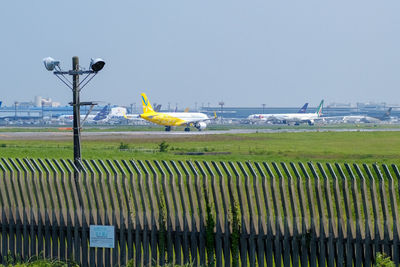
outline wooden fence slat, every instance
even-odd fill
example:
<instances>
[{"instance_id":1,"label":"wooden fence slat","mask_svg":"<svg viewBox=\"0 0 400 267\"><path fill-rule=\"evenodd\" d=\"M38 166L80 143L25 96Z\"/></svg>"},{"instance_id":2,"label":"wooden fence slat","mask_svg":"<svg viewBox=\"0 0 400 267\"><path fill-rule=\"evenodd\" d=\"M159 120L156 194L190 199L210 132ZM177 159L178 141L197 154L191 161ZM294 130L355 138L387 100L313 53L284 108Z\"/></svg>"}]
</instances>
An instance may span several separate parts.
<instances>
[{"instance_id":1,"label":"wooden fence slat","mask_svg":"<svg viewBox=\"0 0 400 267\"><path fill-rule=\"evenodd\" d=\"M65 169L67 169L68 174L68 180L69 188L71 193L73 204L73 254L71 254L70 259L74 259L76 262L80 262L80 247L81 241L79 233L79 229L82 224L81 220L82 214L82 202L83 204L81 193L79 186L80 176L81 174L76 166L75 166L73 161L69 159L66 161L62 160L62 165L63 163Z\"/></svg>"},{"instance_id":2,"label":"wooden fence slat","mask_svg":"<svg viewBox=\"0 0 400 267\"><path fill-rule=\"evenodd\" d=\"M96 193L98 196L100 208L101 225L110 225L109 209L110 205L106 192L106 179L104 173L97 162L97 161L91 159L91 164L94 168L97 173L98 177L97 183L95 183L96 187ZM102 248L98 247L97 249L98 253L98 264L102 266L102 262L106 266L111 265L110 258L110 249L106 248Z\"/></svg>"},{"instance_id":3,"label":"wooden fence slat","mask_svg":"<svg viewBox=\"0 0 400 267\"><path fill-rule=\"evenodd\" d=\"M123 195L123 201L124 199L126 209L124 209L124 214L126 227L126 236L125 240L127 249L126 259L121 261L126 263L129 259L133 259L134 255L133 250L133 228L132 213L134 209L131 204L131 198L132 200L129 182L133 178L133 173L128 164L125 160L122 160L122 165L116 160L114 161L120 171L123 175L123 180L121 184Z\"/></svg>"},{"instance_id":4,"label":"wooden fence slat","mask_svg":"<svg viewBox=\"0 0 400 267\"><path fill-rule=\"evenodd\" d=\"M1 192L5 189L0 187L1 191L0 197L1 213L1 223L2 221L1 228L1 245L0 243L1 249L0 251L1 255L1 260L2 264L6 264L6 257L8 250L8 239L7 228L8 222L6 214L6 209L8 205L8 203L6 203L4 198L5 194L5 193ZM4 167L0 161L0 170L2 171L1 182L3 184L5 184L5 180L7 175L9 175L5 168Z\"/></svg>"},{"instance_id":5,"label":"wooden fence slat","mask_svg":"<svg viewBox=\"0 0 400 267\"><path fill-rule=\"evenodd\" d=\"M75 196L72 191L71 177L72 175L71 171L68 167L68 164L64 160L60 160L62 167L60 164L58 167L63 170L62 183L61 183L64 195L64 198L67 203L66 210L67 215L66 218L67 219L66 226L66 242L65 246L66 248L66 252L65 259L72 260L73 258L73 241L74 239L72 234L73 232L73 227L75 215ZM66 174L64 171L65 168Z\"/></svg>"},{"instance_id":6,"label":"wooden fence slat","mask_svg":"<svg viewBox=\"0 0 400 267\"><path fill-rule=\"evenodd\" d=\"M291 251L292 265L295 266L300 266L299 259L299 243L298 222L298 218L299 218L298 214L297 199L294 187L292 176L289 170L284 162L282 162L281 165L286 175L288 182L288 190L292 215L291 213L292 221L292 240L291 245L292 249Z\"/></svg>"},{"instance_id":7,"label":"wooden fence slat","mask_svg":"<svg viewBox=\"0 0 400 267\"><path fill-rule=\"evenodd\" d=\"M155 173L151 164L147 159L146 163L148 167L152 170L152 174L149 173L145 166L143 166L143 168L146 174L146 189L148 196L151 212L151 224L150 222L151 227L150 238L151 256L151 260L150 264L154 264L157 263L158 256L157 253L157 233L159 228L157 224L157 219L156 219L158 212L158 208L157 210L158 205L158 201L154 198L155 194L153 189L154 185L158 179L158 177L156 173Z\"/></svg>"},{"instance_id":8,"label":"wooden fence slat","mask_svg":"<svg viewBox=\"0 0 400 267\"><path fill-rule=\"evenodd\" d=\"M374 249L374 253L380 252L381 250L380 242L382 238L381 237L381 228L380 230L381 222L378 212L378 205L377 196L376 185L374 177L371 172L368 166L369 165L363 164L364 169L367 174L370 183L369 183L372 207L374 219L374 236L373 241Z\"/></svg>"},{"instance_id":9,"label":"wooden fence slat","mask_svg":"<svg viewBox=\"0 0 400 267\"><path fill-rule=\"evenodd\" d=\"M191 258L190 262L196 267L198 263L197 251L198 243L197 234L199 230L198 226L199 224L199 219L198 212L197 208L195 204L196 199L195 192L193 188L193 183L196 182L192 180L192 176L187 169L183 165L185 164L182 162L180 162L185 173L187 180L187 189L189 198L189 202L191 214L192 219L191 220L190 244L191 248ZM193 177L198 178L198 174L192 162L189 160L186 162L190 169L194 173Z\"/></svg>"},{"instance_id":10,"label":"wooden fence slat","mask_svg":"<svg viewBox=\"0 0 400 267\"><path fill-rule=\"evenodd\" d=\"M342 211L342 207L340 189L339 181L335 172L331 164L327 163L327 166L331 176L333 179L333 186L335 203L337 220L337 233L338 237L336 245L337 252L336 265L339 266L344 266L344 258L345 260L344 251L344 236L345 238L344 225Z\"/></svg>"},{"instance_id":11,"label":"wooden fence slat","mask_svg":"<svg viewBox=\"0 0 400 267\"><path fill-rule=\"evenodd\" d=\"M201 188L201 184L199 172L203 181L207 181L207 176L200 162L196 161L195 162L195 166L190 162L188 162L189 166L190 166L192 171L195 175L194 185L195 189L197 202L198 220L198 231L196 235L196 239L198 244L197 247L197 251L198 256L196 256L194 263L195 266L201 265L202 263L205 264L205 259L204 246L205 242L204 238L205 226L205 214L203 197Z\"/></svg>"},{"instance_id":12,"label":"wooden fence slat","mask_svg":"<svg viewBox=\"0 0 400 267\"><path fill-rule=\"evenodd\" d=\"M253 202L253 198L254 194L251 190L250 181L250 177L246 171L242 163L237 161L236 165L238 166L242 173L245 179L244 183L244 187L246 196L247 208L249 215L249 232L248 243L249 253L248 251L249 257L249 262L250 266L255 266L256 264L256 234L258 234L258 228L255 223L256 212L254 211L255 206ZM240 173L239 176L241 176Z\"/></svg>"},{"instance_id":13,"label":"wooden fence slat","mask_svg":"<svg viewBox=\"0 0 400 267\"><path fill-rule=\"evenodd\" d=\"M306 202L304 192L303 181L304 181L301 176L296 167L295 163L291 162L290 165L297 180L297 191L300 209L301 217L301 233L300 260L301 266L306 266L308 263L308 248L307 241L308 223L306 211Z\"/></svg>"},{"instance_id":14,"label":"wooden fence slat","mask_svg":"<svg viewBox=\"0 0 400 267\"><path fill-rule=\"evenodd\" d=\"M20 251L20 255L22 260L28 259L29 255L29 246L28 227L27 229L28 224L27 211L26 213L27 202L25 201L26 195L29 193L24 193L25 189L23 185L21 170L13 159L9 159L13 169L15 169L17 173L16 178L16 185L18 190L17 194L19 195L18 200L19 204L17 204L19 207L20 217L19 215L20 221L20 226L17 230L17 250ZM20 232L22 228L22 236Z\"/></svg>"},{"instance_id":15,"label":"wooden fence slat","mask_svg":"<svg viewBox=\"0 0 400 267\"><path fill-rule=\"evenodd\" d=\"M389 232L390 238L390 240L393 240L392 258L395 262L399 262L399 249L397 243L398 245L398 230L397 226L398 222L398 217L397 212L398 214L397 205L397 201L395 193L393 178L387 165L383 164L382 167L384 170L386 177L388 181L388 192L390 201L392 218L393 223L391 226L392 231L389 231L393 234L391 236Z\"/></svg>"},{"instance_id":16,"label":"wooden fence slat","mask_svg":"<svg viewBox=\"0 0 400 267\"><path fill-rule=\"evenodd\" d=\"M187 236L188 242L189 243L187 249L187 262L184 258L184 263L191 263L194 261L191 257L193 252L191 249L193 244L193 239L194 235L193 234L196 228L192 228L195 227L195 221L193 209L192 192L190 188L192 185L192 179L187 167L184 162L179 160L178 162L180 167L184 173L184 177L182 174L182 179L185 178L185 181L182 180L182 191L183 193L181 197L181 201L185 202L186 216L186 222L187 226L184 229L184 236ZM185 185L186 182L186 187Z\"/></svg>"},{"instance_id":17,"label":"wooden fence slat","mask_svg":"<svg viewBox=\"0 0 400 267\"><path fill-rule=\"evenodd\" d=\"M161 205L162 195L160 195L160 181L156 170L153 165L150 161L146 161L151 171L153 179L153 184L148 186L155 192L156 200L157 210L155 214L154 229L154 234L152 230L151 238L155 248L152 248L152 264L156 263L161 264L158 256L157 247L158 245L161 252L161 247L159 246L160 234L164 235L163 236L163 252L165 253L165 222L164 224L165 216L165 211L161 209L165 206L163 202ZM165 254L164 255L163 262L165 259ZM163 218L160 217L163 216Z\"/></svg>"},{"instance_id":18,"label":"wooden fence slat","mask_svg":"<svg viewBox=\"0 0 400 267\"><path fill-rule=\"evenodd\" d=\"M316 267L317 265L316 258L317 260L317 243L316 222L316 216L314 204L313 189L312 189L310 177L305 167L302 163L299 163L300 168L305 178L307 197L308 204L310 216L310 236L311 236L309 240L310 253L309 257L310 265L312 267Z\"/></svg>"},{"instance_id":19,"label":"wooden fence slat","mask_svg":"<svg viewBox=\"0 0 400 267\"><path fill-rule=\"evenodd\" d=\"M41 230L41 217L39 213L40 207L35 184L35 177L34 170L27 160L28 159L23 159L24 165L27 170L25 174L27 183L29 188L29 192L33 192L33 196L32 207L30 211L30 238L31 242L30 251L30 256L36 255L41 251L38 251L38 247L37 240L39 239L39 235ZM29 179L28 171L30 171L30 177Z\"/></svg>"},{"instance_id":20,"label":"wooden fence slat","mask_svg":"<svg viewBox=\"0 0 400 267\"><path fill-rule=\"evenodd\" d=\"M202 180L202 184L199 180L197 184L197 193L198 199L202 199L203 200L201 206L200 205L201 211L200 229L199 242L200 249L199 253L200 265L205 265L206 263L206 238L205 234L206 230L206 207L204 202L206 201L205 195L207 191L205 190L208 184L208 179L207 175L201 166L199 162L196 162L196 166L198 167L201 172L203 181ZM203 163L207 170L210 174L211 178L214 175L208 163L204 161Z\"/></svg>"},{"instance_id":21,"label":"wooden fence slat","mask_svg":"<svg viewBox=\"0 0 400 267\"><path fill-rule=\"evenodd\" d=\"M2 192L4 195L6 200L5 204L7 208L8 226L8 251L12 256L16 255L15 247L16 239L15 241L16 235L15 237L16 227L16 200L14 198L12 190L14 177L14 170L10 166L8 162L4 160L3 162L6 166L8 170L8 175L6 175L4 180L2 184L4 185L4 192Z\"/></svg>"},{"instance_id":22,"label":"wooden fence slat","mask_svg":"<svg viewBox=\"0 0 400 267\"><path fill-rule=\"evenodd\" d=\"M156 195L158 206L158 236L157 238L159 250L159 264L164 265L165 263L167 243L166 244L167 239L166 228L168 223L166 220L167 215L165 209L165 192L162 188L159 183L159 179L155 169L152 165L149 165L154 176L155 180L154 184L154 188ZM158 161L154 161L154 163L158 169L162 169L161 168ZM165 174L160 170L161 178L164 178Z\"/></svg>"},{"instance_id":23,"label":"wooden fence slat","mask_svg":"<svg viewBox=\"0 0 400 267\"><path fill-rule=\"evenodd\" d=\"M280 206L282 206L283 212L283 221L284 225L283 240L283 263L286 267L290 265L290 244L289 240L290 236L293 236L292 228L289 224L288 218L289 218L288 214L289 206L287 202L288 197L286 193L285 183L285 179L280 169L278 164L274 162L272 162L273 167L275 171L278 176L279 184L280 199L281 205L277 205L280 210Z\"/></svg>"},{"instance_id":24,"label":"wooden fence slat","mask_svg":"<svg viewBox=\"0 0 400 267\"><path fill-rule=\"evenodd\" d=\"M93 183L94 176L93 171L90 166L89 162L84 160L82 167L81 186L85 195L86 195L84 207L84 214L82 214L82 239L81 237L82 245L82 258L84 266L91 266L95 264L96 258L96 249L90 246L90 225L95 225L97 220L97 213L98 209L97 198L95 191L93 191L94 184Z\"/></svg>"},{"instance_id":25,"label":"wooden fence slat","mask_svg":"<svg viewBox=\"0 0 400 267\"><path fill-rule=\"evenodd\" d=\"M151 220L150 215L151 217L151 211L146 198L146 187L144 179L145 179L147 170L144 167L144 166L143 162L138 160L139 165L142 169L144 171L144 175L140 175L138 180L138 184L139 194L141 200L142 212L144 220L143 221L142 240L143 240L142 244L143 254L143 265L146 266L150 263L150 255L149 248L150 244L149 239L150 226Z\"/></svg>"},{"instance_id":26,"label":"wooden fence slat","mask_svg":"<svg viewBox=\"0 0 400 267\"><path fill-rule=\"evenodd\" d=\"M252 182L253 186L253 190L256 203L257 213L257 227L258 231L256 236L257 240L256 239L257 245L257 260L258 266L262 267L264 266L265 256L265 249L264 242L263 238L264 238L266 232L265 225L265 220L264 218L266 217L263 207L262 209L261 200L262 196L261 196L259 187L260 187L258 176L253 166L250 162L246 162L246 164L251 173L253 181Z\"/></svg>"},{"instance_id":27,"label":"wooden fence slat","mask_svg":"<svg viewBox=\"0 0 400 267\"><path fill-rule=\"evenodd\" d=\"M101 214L100 216L102 210L100 200L98 197L98 182L95 177L95 172L92 166L89 161L84 160L83 162L85 166L89 176L88 182L88 192L90 192L90 197L93 209L92 210L90 216L89 226L92 225L101 225L102 223L101 218ZM89 252L89 262L90 266L96 265L96 263L100 264L101 259L102 261L103 252L101 248L90 247Z\"/></svg>"},{"instance_id":28,"label":"wooden fence slat","mask_svg":"<svg viewBox=\"0 0 400 267\"><path fill-rule=\"evenodd\" d=\"M226 181L224 177L220 168L217 163L213 161L212 164L217 174L216 176L208 164L209 163L203 162L207 169L211 178L211 183L215 186L217 176L219 180L219 189L221 196L219 200L218 192L217 194L214 189L213 191L216 208L217 225L216 224L218 237L216 237L217 239L221 238L223 243L223 247L224 261L227 267L231 265L231 252L232 252L232 257L236 257L239 258L239 252L238 250L234 256L233 254L236 252L233 252L231 246L232 243L230 239L231 235L229 214L232 214L234 207L233 208L234 201L232 200L233 196L232 189L233 185L231 176L227 176L229 189L227 194L226 187ZM221 215L221 209L219 205L221 199L222 205L224 216ZM223 227L223 237L220 237L220 232ZM220 223L223 219L224 223ZM219 250L217 254L221 254ZM216 187L213 185L213 189ZM218 243L218 248L220 245Z\"/></svg>"},{"instance_id":29,"label":"wooden fence slat","mask_svg":"<svg viewBox=\"0 0 400 267\"><path fill-rule=\"evenodd\" d=\"M81 262L83 266L90 266L89 259L90 252L89 241L90 222L92 215L91 199L90 198L91 193L88 186L88 174L85 168L81 168L82 173L79 185L85 197L82 204L81 213L82 211L81 218Z\"/></svg>"},{"instance_id":30,"label":"wooden fence slat","mask_svg":"<svg viewBox=\"0 0 400 267\"><path fill-rule=\"evenodd\" d=\"M56 182L56 192L57 202L59 206L59 251L59 257L62 261L66 259L66 226L68 219L68 211L69 207L68 200L67 196L65 195L64 178L65 172L56 160L51 160L52 168L56 171L57 175L55 178Z\"/></svg>"},{"instance_id":31,"label":"wooden fence slat","mask_svg":"<svg viewBox=\"0 0 400 267\"><path fill-rule=\"evenodd\" d=\"M142 210L144 219L143 232L143 265L146 266L151 264L150 255L150 239L152 223L153 211L152 207L153 205L151 200L148 196L147 191L147 181L149 178L148 172L142 160L138 160L139 165L143 172L143 176L139 176L139 192L141 200L142 206Z\"/></svg>"},{"instance_id":32,"label":"wooden fence slat","mask_svg":"<svg viewBox=\"0 0 400 267\"><path fill-rule=\"evenodd\" d=\"M37 166L36 168L41 168L44 170L45 174L44 179L45 185L43 189L43 194L45 195L48 207L47 206L46 212L45 235L46 244L45 245L46 258L53 258L52 244L51 240L53 240L53 236L57 233L54 230L51 234L50 232L51 228L56 228L51 226L55 225L54 224L55 220L55 209L53 195L53 191L51 187L50 180L50 172L45 163L43 160L39 159L38 161L41 167Z\"/></svg>"},{"instance_id":33,"label":"wooden fence slat","mask_svg":"<svg viewBox=\"0 0 400 267\"><path fill-rule=\"evenodd\" d=\"M369 216L370 208L369 200L367 198L367 187L365 178L362 172L357 164L353 164L354 169L355 169L358 176L361 181L361 190L362 202L364 213L364 232L365 234L363 240L364 238L364 257L363 262L365 266L369 266L372 264L371 261L373 259L372 254L372 250L371 233L370 229L371 229Z\"/></svg>"},{"instance_id":34,"label":"wooden fence slat","mask_svg":"<svg viewBox=\"0 0 400 267\"><path fill-rule=\"evenodd\" d=\"M248 237L250 233L248 213L245 202L246 202L243 191L243 187L242 183L241 178L235 166L232 162L228 162L231 169L234 173L234 176L231 175L229 170L225 162L220 162L220 163L228 177L236 177L235 181L236 185L237 197L238 197L241 216L241 222L240 245L240 254L242 266L246 266L249 262L248 255Z\"/></svg>"},{"instance_id":35,"label":"wooden fence slat","mask_svg":"<svg viewBox=\"0 0 400 267\"><path fill-rule=\"evenodd\" d=\"M166 206L167 218L167 250L167 263L173 263L173 240L172 233L175 228L175 222L172 218L173 211L170 196L170 190L168 185L167 176L164 170L160 164L156 160L155 164L161 174L162 180L162 190L164 197L164 201Z\"/></svg>"},{"instance_id":36,"label":"wooden fence slat","mask_svg":"<svg viewBox=\"0 0 400 267\"><path fill-rule=\"evenodd\" d=\"M208 179L203 179L203 191L205 203L206 212L205 213L205 238L204 236L205 241L204 245L207 256L206 260L207 264L213 266L215 263L215 254L219 254L222 252L212 248L215 246L214 244L210 245L209 235L208 237L210 226L207 224L211 222L211 217L213 216L212 211L212 207L210 199L210 195L209 183ZM205 161L204 163L209 173L211 179L212 189L215 194L215 186L216 180L215 182L216 177L213 172L209 165ZM212 164L217 174L221 182L223 178L222 173L216 162L212 161ZM220 209L218 201L220 199L214 198L216 212L218 208L218 212L216 214L216 221L220 219L219 213ZM214 242L216 237L214 235ZM220 258L218 255L218 261ZM221 224L218 222L219 226ZM213 231L214 233L214 228Z\"/></svg>"},{"instance_id":37,"label":"wooden fence slat","mask_svg":"<svg viewBox=\"0 0 400 267\"><path fill-rule=\"evenodd\" d=\"M123 210L122 203L122 198L121 200L122 193L120 189L122 175L119 174L118 171L111 160L107 160L107 166L111 169L112 173L112 183L110 180L110 186L112 194L112 198L114 199L115 203L115 207L113 211L113 215L115 223L115 246L113 250L113 265L121 265L125 264L125 259L122 263L122 258L125 258L125 247L124 243L125 239L125 226Z\"/></svg>"},{"instance_id":38,"label":"wooden fence slat","mask_svg":"<svg viewBox=\"0 0 400 267\"><path fill-rule=\"evenodd\" d=\"M25 199L26 200L24 204L24 216L23 221L24 219L23 234L24 238L23 259L28 259L31 255L31 249L29 240L30 234L30 227L31 223L30 219L31 219L32 208L33 206L32 201L31 192L29 189L27 179L27 171L22 162L20 159L16 159L17 163L13 163L17 166L20 166L16 169L22 169L20 170L24 173L21 176L20 183L21 183L20 187L22 191L21 199Z\"/></svg>"},{"instance_id":39,"label":"wooden fence slat","mask_svg":"<svg viewBox=\"0 0 400 267\"><path fill-rule=\"evenodd\" d=\"M353 197L352 202L354 207L355 221L356 225L355 252L355 265L356 267L360 267L362 263L363 255L362 250L363 252L363 248L361 243L362 241L362 236L360 222L360 208L358 204L359 202L358 192L356 180L352 170L349 164L346 163L345 166L349 175L351 179L351 185L352 195Z\"/></svg>"},{"instance_id":40,"label":"wooden fence slat","mask_svg":"<svg viewBox=\"0 0 400 267\"><path fill-rule=\"evenodd\" d=\"M144 227L144 222L145 218L142 213L141 208L138 185L140 175L142 175L135 161L131 160L129 162L134 169L137 177L131 177L130 182L130 186L134 203L135 211L135 266L140 266L142 263L142 248L140 234ZM125 166L129 168L128 164Z\"/></svg>"},{"instance_id":41,"label":"wooden fence slat","mask_svg":"<svg viewBox=\"0 0 400 267\"><path fill-rule=\"evenodd\" d=\"M183 260L183 264L188 264L189 262L189 229L188 230L189 224L189 218L187 205L188 201L187 201L183 183L183 178L182 174L177 165L174 161L170 161L171 164L177 175L178 181L178 190L179 194L177 196L180 200L180 204L178 200L178 204L182 210L182 242Z\"/></svg>"},{"instance_id":42,"label":"wooden fence slat","mask_svg":"<svg viewBox=\"0 0 400 267\"><path fill-rule=\"evenodd\" d=\"M399 234L400 229L399 225L398 208L396 194L396 187L393 179L391 175L390 177L391 181L390 182L391 199L392 205L393 227L393 250L394 250L393 254L393 259L396 264L400 264L400 232ZM391 166L397 178L397 182L398 196L400 196L400 173L398 168L396 165L392 164Z\"/></svg>"},{"instance_id":43,"label":"wooden fence slat","mask_svg":"<svg viewBox=\"0 0 400 267\"><path fill-rule=\"evenodd\" d=\"M181 236L182 230L182 215L180 207L178 207L178 194L176 188L176 181L175 176L171 169L169 165L166 161L162 162L169 175L170 179L169 180L169 186L171 189L172 201L174 209L175 219L175 226L173 239L174 241L174 245L175 259L174 263L178 265L182 263L182 257L181 253L182 249L182 240Z\"/></svg>"},{"instance_id":44,"label":"wooden fence slat","mask_svg":"<svg viewBox=\"0 0 400 267\"><path fill-rule=\"evenodd\" d=\"M384 244L383 249L384 247L384 253L389 256L392 256L391 250L389 246L389 242L390 238L389 233L389 222L388 217L387 200L385 182L383 175L381 173L380 169L377 164L373 164L373 167L376 174L379 180L379 187L381 203L381 206L383 218L383 222L384 232L383 230L384 237L383 235L384 240Z\"/></svg>"},{"instance_id":45,"label":"wooden fence slat","mask_svg":"<svg viewBox=\"0 0 400 267\"><path fill-rule=\"evenodd\" d=\"M309 169L310 169L314 177L315 181L315 190L316 194L318 211L319 225L319 231L318 235L319 239L318 246L319 247L318 260L319 266L323 266L327 263L325 263L326 259L326 248L325 244L326 240L325 221L325 217L323 203L324 198L322 197L322 193L321 189L320 180L319 176L316 171L313 164L310 162L308 162Z\"/></svg>"},{"instance_id":46,"label":"wooden fence slat","mask_svg":"<svg viewBox=\"0 0 400 267\"><path fill-rule=\"evenodd\" d=\"M325 238L327 238L327 250L328 254L327 265L330 266L334 266L335 254L334 244L334 240L337 236L335 229L336 229L333 219L333 212L331 195L330 184L330 180L325 171L322 164L318 163L317 164L318 168L324 180L325 195L325 199L327 208L328 222L328 231L325 235Z\"/></svg>"},{"instance_id":47,"label":"wooden fence slat","mask_svg":"<svg viewBox=\"0 0 400 267\"><path fill-rule=\"evenodd\" d=\"M44 178L42 170L36 161L32 159L30 159L31 164L33 165L38 174L38 178L37 182L38 184L38 188L42 205L41 214L42 212L43 222L44 234L43 238L43 242L44 246L39 247L39 251L41 251L46 258L49 258L51 254L50 243L50 228L49 226L50 222L50 218L48 212L50 209L48 208L48 204L50 204L50 200L48 191L46 194L45 189L45 185L44 187L43 182Z\"/></svg>"},{"instance_id":48,"label":"wooden fence slat","mask_svg":"<svg viewBox=\"0 0 400 267\"><path fill-rule=\"evenodd\" d=\"M347 230L346 241L346 256L345 260L346 266L353 266L353 250L354 236L353 221L354 223L353 215L351 211L350 199L350 195L348 189L347 177L345 175L341 167L337 162L335 165L337 170L339 173L342 179L342 186L344 202L346 217L347 224L346 225Z\"/></svg>"},{"instance_id":49,"label":"wooden fence slat","mask_svg":"<svg viewBox=\"0 0 400 267\"><path fill-rule=\"evenodd\" d=\"M223 211L226 215L227 213L227 207L226 196L221 196L220 200L219 195L217 191L217 180L216 182L217 177L215 175L211 175L211 187L215 212L216 216L215 217L215 225L216 229L215 238L215 246L216 262L217 266L221 266L222 264L222 225L221 221L223 220L222 216ZM221 187L224 183L224 177L220 174L218 178L220 182L220 191L224 189ZM222 205L224 210L222 211L220 204L221 203L221 199L222 199ZM215 161L213 164L216 165Z\"/></svg>"},{"instance_id":50,"label":"wooden fence slat","mask_svg":"<svg viewBox=\"0 0 400 267\"><path fill-rule=\"evenodd\" d=\"M263 162L264 168L266 169L270 179L271 194L273 205L273 206L275 213L275 227L274 250L274 262L276 266L282 266L282 249L281 238L283 238L283 233L284 233L281 219L280 204L277 199L277 192L279 192L276 187L276 183L275 181L276 179L271 170L269 166L266 162Z\"/></svg>"},{"instance_id":51,"label":"wooden fence slat","mask_svg":"<svg viewBox=\"0 0 400 267\"><path fill-rule=\"evenodd\" d=\"M106 173L103 180L103 184L106 196L105 197L106 203L107 203L105 208L107 212L108 218L108 225L118 227L118 225L115 214L116 212L116 206L114 200L116 199L114 190L112 190L111 179L112 175L111 172L102 159L98 161L102 169ZM105 248L105 264L109 264L109 263L113 266L117 265L118 260L117 259L118 250L116 242L118 238L114 238L114 249ZM115 230L114 233L115 235Z\"/></svg>"},{"instance_id":52,"label":"wooden fence slat","mask_svg":"<svg viewBox=\"0 0 400 267\"><path fill-rule=\"evenodd\" d=\"M37 216L38 220L37 227L37 244L36 248L38 253L42 253L43 255L44 249L43 245L44 243L44 235L43 231L45 218L44 212L45 208L45 202L42 197L41 190L41 182L42 176L41 178L42 173L37 171L32 164L29 159L24 159L25 163L31 171L33 180L32 183L34 189L34 193L36 201L37 207Z\"/></svg>"}]
</instances>

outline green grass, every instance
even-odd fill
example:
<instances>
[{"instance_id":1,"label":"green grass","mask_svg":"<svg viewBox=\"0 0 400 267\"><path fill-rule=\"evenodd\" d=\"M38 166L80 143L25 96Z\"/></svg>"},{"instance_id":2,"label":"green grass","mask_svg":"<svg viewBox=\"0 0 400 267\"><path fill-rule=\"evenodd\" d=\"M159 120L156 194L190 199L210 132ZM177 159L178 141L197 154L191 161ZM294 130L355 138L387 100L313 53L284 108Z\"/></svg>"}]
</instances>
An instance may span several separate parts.
<instances>
[{"instance_id":1,"label":"green grass","mask_svg":"<svg viewBox=\"0 0 400 267\"><path fill-rule=\"evenodd\" d=\"M271 130L290 129L302 130L319 129L400 129L400 124L383 124L363 123L361 124L316 124L311 126L306 124L302 124L297 126L291 126L279 124L274 125L264 124L266 125L236 124L209 124L206 131L238 129L267 129ZM89 125L87 124L83 126L83 131L90 132L105 132L116 131L120 132L127 131L164 131L164 126L152 124L148 125ZM71 125L45 126L40 125L27 127L0 127L0 132L65 132L65 128L72 128L72 123ZM176 131L183 131L185 127L178 127L173 130Z\"/></svg>"},{"instance_id":2,"label":"green grass","mask_svg":"<svg viewBox=\"0 0 400 267\"><path fill-rule=\"evenodd\" d=\"M125 159L192 160L273 161L297 161L367 163L377 162L382 163L400 163L400 132L300 132L298 133L264 133L242 134L226 134L195 136L185 136L169 138L149 137L141 139L136 138L130 139L93 141L82 139L82 158L87 159ZM22 158L72 158L73 152L72 141L1 140L0 145L0 153L1 157ZM178 155L178 153L199 152L214 153L227 152L231 154L204 155ZM169 145L167 152L158 152L159 146L164 141Z\"/></svg>"}]
</instances>

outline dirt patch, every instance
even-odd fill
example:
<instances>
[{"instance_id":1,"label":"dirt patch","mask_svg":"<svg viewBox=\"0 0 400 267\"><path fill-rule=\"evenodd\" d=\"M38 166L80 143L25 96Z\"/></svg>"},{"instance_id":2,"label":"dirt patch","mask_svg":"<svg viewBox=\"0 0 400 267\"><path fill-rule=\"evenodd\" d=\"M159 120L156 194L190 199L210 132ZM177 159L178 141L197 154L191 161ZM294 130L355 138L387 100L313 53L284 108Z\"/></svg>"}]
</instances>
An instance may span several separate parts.
<instances>
[{"instance_id":1,"label":"dirt patch","mask_svg":"<svg viewBox=\"0 0 400 267\"><path fill-rule=\"evenodd\" d=\"M177 155L228 155L233 153L230 152L178 152L173 154Z\"/></svg>"}]
</instances>

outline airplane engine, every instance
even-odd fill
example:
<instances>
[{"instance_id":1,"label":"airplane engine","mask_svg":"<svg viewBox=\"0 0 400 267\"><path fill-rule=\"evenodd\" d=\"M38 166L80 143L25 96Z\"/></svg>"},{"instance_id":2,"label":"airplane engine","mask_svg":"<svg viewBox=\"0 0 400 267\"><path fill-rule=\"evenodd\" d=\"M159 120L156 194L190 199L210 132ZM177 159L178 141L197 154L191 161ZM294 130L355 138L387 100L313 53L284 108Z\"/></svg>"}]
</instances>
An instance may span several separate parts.
<instances>
[{"instance_id":1,"label":"airplane engine","mask_svg":"<svg viewBox=\"0 0 400 267\"><path fill-rule=\"evenodd\" d=\"M195 125L195 126L199 131L204 130L207 126L208 125L204 122L197 122Z\"/></svg>"}]
</instances>

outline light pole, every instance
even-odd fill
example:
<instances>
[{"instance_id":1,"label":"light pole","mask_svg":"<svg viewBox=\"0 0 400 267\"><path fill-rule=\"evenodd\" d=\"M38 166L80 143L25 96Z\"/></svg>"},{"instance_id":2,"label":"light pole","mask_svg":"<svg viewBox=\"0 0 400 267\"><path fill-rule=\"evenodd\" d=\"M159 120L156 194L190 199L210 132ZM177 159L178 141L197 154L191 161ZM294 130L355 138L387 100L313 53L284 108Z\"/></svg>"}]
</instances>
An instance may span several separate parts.
<instances>
[{"instance_id":1,"label":"light pole","mask_svg":"<svg viewBox=\"0 0 400 267\"><path fill-rule=\"evenodd\" d=\"M221 101L218 103L221 107L221 117L220 115L221 119L221 123L223 123L223 107L225 103L222 101Z\"/></svg>"},{"instance_id":2,"label":"light pole","mask_svg":"<svg viewBox=\"0 0 400 267\"><path fill-rule=\"evenodd\" d=\"M14 103L15 107L14 121L18 120L17 119L17 107L19 103L20 102L15 101Z\"/></svg>"},{"instance_id":3,"label":"light pole","mask_svg":"<svg viewBox=\"0 0 400 267\"><path fill-rule=\"evenodd\" d=\"M72 59L72 70L67 71L63 71L60 67L60 62L55 60L50 57L44 58L43 61L45 66L48 71L53 71L53 74L57 76L64 84L72 90L73 94L73 100L70 104L73 108L73 131L74 153L74 162L76 167L80 169L82 167L81 158L80 132L81 128L80 119L80 105L95 105L91 102L80 102L80 98L79 93L93 78L104 66L105 62L99 58L91 60L90 66L90 70L80 70L79 62L79 58L75 55ZM65 75L72 75L72 83L69 81ZM79 75L86 75L80 83L79 81Z\"/></svg>"}]
</instances>

